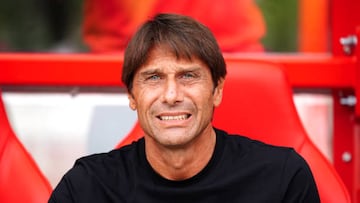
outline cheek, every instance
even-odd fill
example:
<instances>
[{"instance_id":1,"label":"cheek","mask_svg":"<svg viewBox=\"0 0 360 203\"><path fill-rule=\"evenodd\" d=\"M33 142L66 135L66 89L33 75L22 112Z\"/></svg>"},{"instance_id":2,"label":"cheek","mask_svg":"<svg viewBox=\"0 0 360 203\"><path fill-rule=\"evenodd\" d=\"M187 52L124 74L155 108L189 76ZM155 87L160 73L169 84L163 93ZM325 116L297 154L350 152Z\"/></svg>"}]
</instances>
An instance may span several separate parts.
<instances>
[{"instance_id":1,"label":"cheek","mask_svg":"<svg viewBox=\"0 0 360 203\"><path fill-rule=\"evenodd\" d=\"M145 110L150 108L152 104L156 101L159 96L158 95L155 90L151 90L141 89L143 90L139 90L134 96L134 102L136 105L138 111L140 111Z\"/></svg>"},{"instance_id":2,"label":"cheek","mask_svg":"<svg viewBox=\"0 0 360 203\"><path fill-rule=\"evenodd\" d=\"M199 91L193 92L192 91L191 97L193 101L197 105L199 109L204 109L214 105L214 96L211 90L210 92L209 89L199 89Z\"/></svg>"}]
</instances>

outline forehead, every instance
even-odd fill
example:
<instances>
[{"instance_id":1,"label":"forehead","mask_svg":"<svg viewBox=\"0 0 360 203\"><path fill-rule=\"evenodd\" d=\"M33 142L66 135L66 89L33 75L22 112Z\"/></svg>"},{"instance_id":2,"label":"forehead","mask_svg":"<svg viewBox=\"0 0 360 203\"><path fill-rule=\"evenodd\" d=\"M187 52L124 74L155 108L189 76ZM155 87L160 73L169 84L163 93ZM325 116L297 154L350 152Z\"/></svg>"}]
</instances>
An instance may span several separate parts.
<instances>
[{"instance_id":1,"label":"forehead","mask_svg":"<svg viewBox=\"0 0 360 203\"><path fill-rule=\"evenodd\" d=\"M195 68L208 70L209 69L205 63L195 56L193 56L190 58L183 56L184 57L177 56L171 51L165 47L156 47L149 52L146 62L139 68L140 71L146 69L152 69L165 70L174 69L172 70L180 69Z\"/></svg>"}]
</instances>

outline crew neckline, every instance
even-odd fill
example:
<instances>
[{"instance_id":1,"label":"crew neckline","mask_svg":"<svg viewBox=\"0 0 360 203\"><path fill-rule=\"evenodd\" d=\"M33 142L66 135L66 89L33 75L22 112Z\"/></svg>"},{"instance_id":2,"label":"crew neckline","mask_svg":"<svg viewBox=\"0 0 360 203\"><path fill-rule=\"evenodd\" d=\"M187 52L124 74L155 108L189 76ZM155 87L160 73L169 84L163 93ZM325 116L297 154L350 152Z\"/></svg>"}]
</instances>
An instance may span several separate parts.
<instances>
[{"instance_id":1,"label":"crew neckline","mask_svg":"<svg viewBox=\"0 0 360 203\"><path fill-rule=\"evenodd\" d=\"M206 165L200 172L193 176L189 178L184 180L180 180L176 181L165 178L156 172L152 167L148 161L146 157L145 148L145 141L146 140L142 139L140 150L139 152L140 159L146 170L145 170L156 183L161 184L168 186L178 187L190 185L197 182L201 181L204 177L211 173L212 169L214 169L219 161L224 149L224 136L222 136L223 132L222 134L220 130L214 128L216 135L216 139L215 148L213 153L209 161Z\"/></svg>"}]
</instances>

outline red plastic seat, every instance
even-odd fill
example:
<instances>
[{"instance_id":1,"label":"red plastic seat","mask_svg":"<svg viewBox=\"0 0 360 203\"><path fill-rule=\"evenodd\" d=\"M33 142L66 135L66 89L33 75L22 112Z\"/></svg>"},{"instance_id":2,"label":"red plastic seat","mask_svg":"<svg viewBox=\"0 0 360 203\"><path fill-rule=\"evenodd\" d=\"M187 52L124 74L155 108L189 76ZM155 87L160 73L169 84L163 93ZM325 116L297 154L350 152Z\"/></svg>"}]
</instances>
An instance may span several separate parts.
<instances>
[{"instance_id":1,"label":"red plastic seat","mask_svg":"<svg viewBox=\"0 0 360 203\"><path fill-rule=\"evenodd\" d=\"M139 122L136 122L132 129L125 138L118 143L115 148L119 148L126 145L130 144L134 141L140 139L142 136L143 138L143 131L140 126Z\"/></svg>"},{"instance_id":2,"label":"red plastic seat","mask_svg":"<svg viewBox=\"0 0 360 203\"><path fill-rule=\"evenodd\" d=\"M297 152L303 156L310 166L316 181L322 203L346 203L351 202L349 194L344 184L332 165L312 142L306 132L297 113L292 96L292 90L283 71L278 64L263 61L251 60L243 60L241 61L227 61L228 73L225 83L222 103L215 111L213 123L215 127L225 130L230 133L241 134L270 144L293 147ZM141 137L143 134L138 122L133 129L125 139L116 147L119 147Z\"/></svg>"},{"instance_id":3,"label":"red plastic seat","mask_svg":"<svg viewBox=\"0 0 360 203\"><path fill-rule=\"evenodd\" d=\"M5 203L46 203L52 191L52 188L48 181L39 169L31 156L24 147L16 136L12 129L8 120L4 105L1 96L1 90L0 92L0 202Z\"/></svg>"},{"instance_id":4,"label":"red plastic seat","mask_svg":"<svg viewBox=\"0 0 360 203\"><path fill-rule=\"evenodd\" d=\"M228 73L224 89L223 100L219 108L215 109L214 126L225 129L230 133L239 133L264 142L276 145L293 147L297 152L303 156L310 166L319 190L321 201L324 203L344 203L351 202L349 194L344 184L332 165L312 142L306 132L297 113L292 94L292 90L287 80L286 76L279 65L268 62L248 60L239 62L228 63Z\"/></svg>"}]
</instances>

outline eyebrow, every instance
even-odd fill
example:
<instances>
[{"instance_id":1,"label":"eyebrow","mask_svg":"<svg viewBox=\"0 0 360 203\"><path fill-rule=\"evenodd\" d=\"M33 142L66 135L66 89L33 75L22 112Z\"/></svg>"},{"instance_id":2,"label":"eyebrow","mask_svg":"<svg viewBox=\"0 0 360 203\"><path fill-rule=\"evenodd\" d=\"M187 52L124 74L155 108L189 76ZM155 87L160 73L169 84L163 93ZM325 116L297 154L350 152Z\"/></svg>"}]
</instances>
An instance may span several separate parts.
<instances>
[{"instance_id":1,"label":"eyebrow","mask_svg":"<svg viewBox=\"0 0 360 203\"><path fill-rule=\"evenodd\" d=\"M151 75L160 73L160 71L157 67L156 69L152 69L143 71L140 72L140 76L142 76L142 77Z\"/></svg>"},{"instance_id":2,"label":"eyebrow","mask_svg":"<svg viewBox=\"0 0 360 203\"><path fill-rule=\"evenodd\" d=\"M177 72L180 73L193 72L197 72L202 68L198 66L191 66L189 67L184 68L182 67L178 67L177 70L178 68ZM146 76L154 74L161 74L162 72L160 68L153 68L155 69L143 70L145 71L140 71L140 76Z\"/></svg>"},{"instance_id":3,"label":"eyebrow","mask_svg":"<svg viewBox=\"0 0 360 203\"><path fill-rule=\"evenodd\" d=\"M193 67L188 67L190 68L180 70L179 72L197 72L201 70L202 69L198 66L191 66Z\"/></svg>"}]
</instances>

